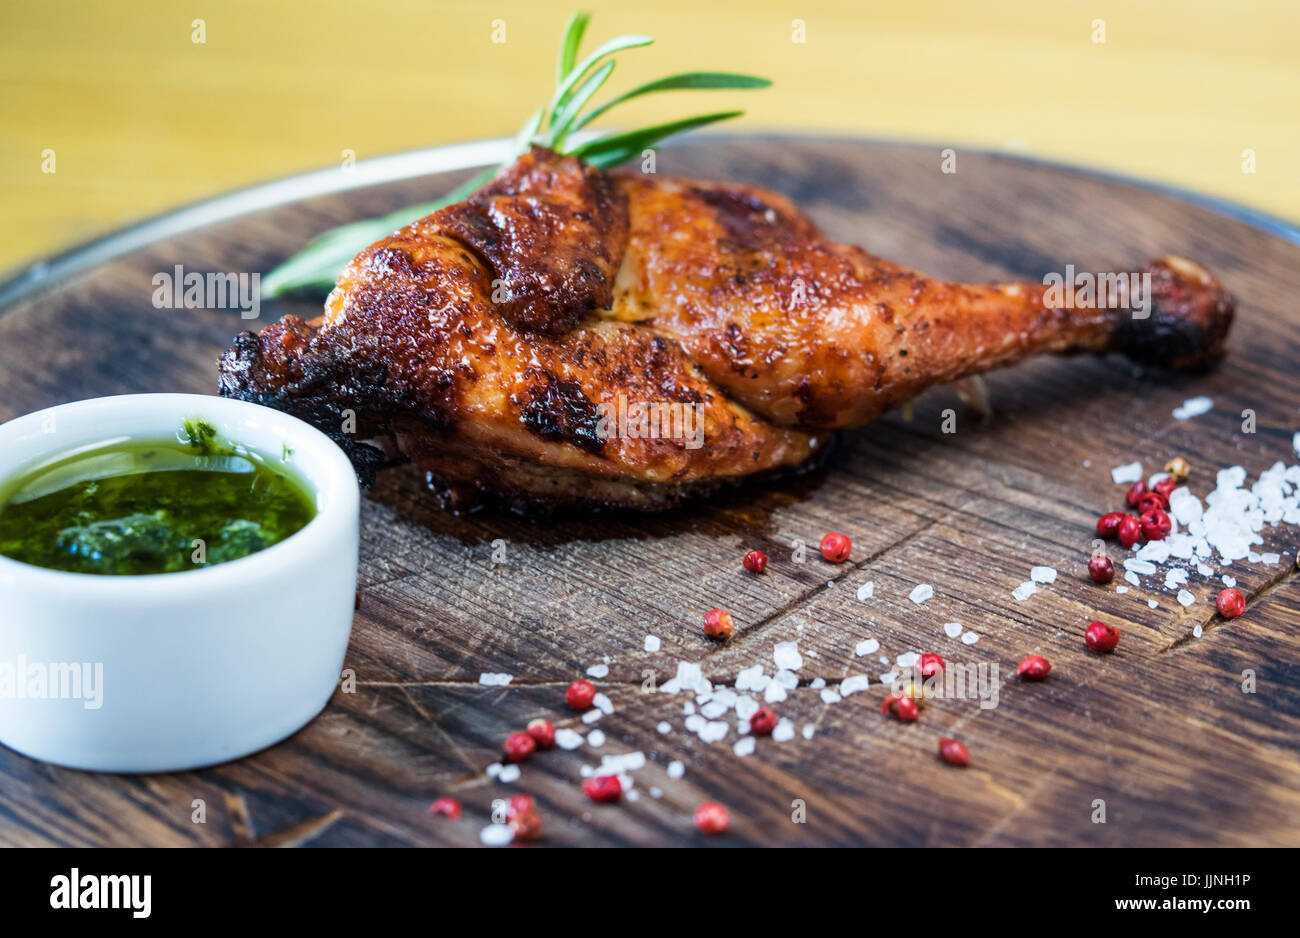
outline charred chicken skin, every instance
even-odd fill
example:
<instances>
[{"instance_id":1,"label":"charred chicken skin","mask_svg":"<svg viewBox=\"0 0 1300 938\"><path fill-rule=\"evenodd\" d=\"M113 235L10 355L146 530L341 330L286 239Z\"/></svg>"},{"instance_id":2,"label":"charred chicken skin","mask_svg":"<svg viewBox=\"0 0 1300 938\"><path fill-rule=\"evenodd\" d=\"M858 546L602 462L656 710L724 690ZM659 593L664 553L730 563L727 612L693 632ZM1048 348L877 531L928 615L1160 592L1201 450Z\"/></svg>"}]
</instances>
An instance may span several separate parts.
<instances>
[{"instance_id":1,"label":"charred chicken skin","mask_svg":"<svg viewBox=\"0 0 1300 938\"><path fill-rule=\"evenodd\" d=\"M1060 303L1043 284L967 285L932 279L849 246L830 242L784 197L761 189L594 169L575 159L535 147L466 200L418 220L360 253L341 275L319 321L288 316L259 333L242 333L220 361L220 393L298 414L345 447L366 483L381 466L413 462L451 509L496 500L520 508L578 505L661 509L688 495L759 474L792 471L816 459L835 430L863 425L928 388L1046 353L1119 351L1147 364L1194 368L1221 357L1234 303L1216 280L1196 264L1173 257L1146 263L1150 291L1132 290L1107 308Z\"/></svg>"}]
</instances>

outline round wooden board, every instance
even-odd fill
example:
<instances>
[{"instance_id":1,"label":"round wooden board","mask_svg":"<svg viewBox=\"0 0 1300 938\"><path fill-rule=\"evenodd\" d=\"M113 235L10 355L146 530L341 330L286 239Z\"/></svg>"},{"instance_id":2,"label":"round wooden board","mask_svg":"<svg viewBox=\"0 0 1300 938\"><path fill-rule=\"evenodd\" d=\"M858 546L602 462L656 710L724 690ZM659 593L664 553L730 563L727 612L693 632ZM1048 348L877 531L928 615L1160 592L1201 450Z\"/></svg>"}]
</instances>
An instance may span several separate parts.
<instances>
[{"instance_id":1,"label":"round wooden board","mask_svg":"<svg viewBox=\"0 0 1300 938\"><path fill-rule=\"evenodd\" d=\"M1222 584L1191 573L1196 604L1184 609L1156 581L1122 594L1085 576L1096 515L1122 502L1110 468L1139 458L1151 472L1179 454L1194 465L1193 490L1204 497L1217 468L1241 463L1253 477L1279 459L1296 462L1291 436L1300 426L1300 236L1126 182L1006 157L960 152L956 174L942 174L938 149L827 139L751 137L684 141L659 153L658 172L761 184L788 194L832 236L933 274L962 279L1040 278L1048 271L1105 269L1172 252L1208 265L1239 299L1227 361L1211 374L1140 373L1119 357L1042 359L990 377L994 419L982 424L945 388L920 398L910 421L895 415L844 437L829 467L813 477L751 487L660 516L612 515L536 521L501 515L449 516L439 511L413 471L389 471L364 502L360 603L346 664L357 684L290 740L249 758L203 771L143 777L77 773L0 751L0 842L15 844L476 844L495 800L523 790L537 797L551 845L700 843L690 813L711 798L731 808L730 843L801 845L1300 845L1300 591L1294 574L1295 528L1277 528L1264 549L1290 552L1279 566L1234 565L1251 605L1239 620L1217 619L1212 600ZM153 275L161 271L266 271L329 225L432 199L470 173L459 170L265 207L135 248L19 298L0 312L0 419L78 398L141 391L215 392L215 360L244 323L234 311L155 309ZM798 639L804 681L870 674L871 689L832 704L805 684L776 708L800 730L791 741L759 740L754 755L735 756L736 731L711 746L683 729L685 697L644 690L674 676L678 660L701 661L710 680L734 684L738 670L758 663L773 671L773 643ZM982 710L976 700L938 700L911 726L879 716L881 656L930 649L951 661L999 666L997 707ZM562 704L565 685L602 663L610 673L596 682L616 708L598 721L605 745L539 754L510 786L487 776L505 735L538 715L586 731ZM579 790L582 766L634 750L646 754L634 804L592 806ZM1096 657L1083 648L1082 629L1096 617L1117 624L1124 637L1116 654ZM738 634L722 648L705 641L699 617L717 605L733 611ZM848 565L823 563L814 546L828 529L850 534L855 546ZM936 759L937 738L948 734L968 743L974 763L958 771ZM1022 604L1010 595L1036 564L1057 568L1061 576ZM1031 651L1054 661L1049 681L1022 685L1011 671ZM256 326L289 312L315 316L317 303L266 301ZM1214 411L1183 423L1170 414L1186 397L1212 396ZM439 794L464 802L463 820L429 818L426 805ZM772 556L765 576L744 574L739 557L756 546ZM981 637L968 646L942 632L954 620ZM481 672L512 673L508 688L480 686ZM920 582L934 585L934 598L918 606L907 595ZM957 410L957 433L942 433L942 411ZM854 646L874 636L881 650L858 658ZM192 823L195 798L207 803L206 824ZM1245 409L1255 412L1257 433L1242 432ZM855 598L865 581L875 582L873 599ZM1243 693L1245 671L1255 673L1256 693ZM647 634L661 638L661 651L644 651ZM795 540L812 546L797 563Z\"/></svg>"}]
</instances>

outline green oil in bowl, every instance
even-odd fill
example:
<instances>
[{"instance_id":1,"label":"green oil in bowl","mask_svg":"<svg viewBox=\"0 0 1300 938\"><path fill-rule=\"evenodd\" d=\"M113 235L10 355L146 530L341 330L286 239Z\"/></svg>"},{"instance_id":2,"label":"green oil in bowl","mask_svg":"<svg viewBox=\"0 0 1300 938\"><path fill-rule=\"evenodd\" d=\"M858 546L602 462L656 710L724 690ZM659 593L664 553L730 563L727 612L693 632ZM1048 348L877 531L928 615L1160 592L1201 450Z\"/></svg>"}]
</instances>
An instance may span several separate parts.
<instances>
[{"instance_id":1,"label":"green oil in bowl","mask_svg":"<svg viewBox=\"0 0 1300 938\"><path fill-rule=\"evenodd\" d=\"M25 563L61 571L109 575L155 574L187 571L242 558L279 543L304 527L316 514L314 494L288 467L289 451L274 459L219 439L210 424L193 418L172 438L117 441L51 459L0 486L0 554Z\"/></svg>"}]
</instances>

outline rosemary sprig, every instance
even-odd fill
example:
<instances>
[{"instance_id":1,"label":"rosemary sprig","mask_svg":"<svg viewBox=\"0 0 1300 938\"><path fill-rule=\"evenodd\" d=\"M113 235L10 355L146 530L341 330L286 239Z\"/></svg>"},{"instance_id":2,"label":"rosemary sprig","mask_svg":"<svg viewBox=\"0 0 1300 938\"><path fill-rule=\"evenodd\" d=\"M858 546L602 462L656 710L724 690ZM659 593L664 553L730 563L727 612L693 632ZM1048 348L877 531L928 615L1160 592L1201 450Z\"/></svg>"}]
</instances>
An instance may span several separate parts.
<instances>
[{"instance_id":1,"label":"rosemary sprig","mask_svg":"<svg viewBox=\"0 0 1300 938\"><path fill-rule=\"evenodd\" d=\"M597 168L605 169L639 156L642 152L670 136L744 114L738 110L713 112L622 132L604 134L574 145L569 137L620 104L645 95L667 91L699 89L758 89L770 86L769 80L748 75L718 72L691 72L672 75L637 86L589 109L588 105L614 72L617 53L653 44L649 36L623 35L607 41L580 62L577 56L591 16L581 12L573 14L564 32L557 61L555 89L548 104L535 111L520 129L505 166L535 144L580 157ZM501 167L494 167L479 173L438 200L328 230L310 241L303 250L268 273L261 280L262 296L272 297L298 290L328 292L342 269L359 251L412 221L468 196L496 174Z\"/></svg>"}]
</instances>

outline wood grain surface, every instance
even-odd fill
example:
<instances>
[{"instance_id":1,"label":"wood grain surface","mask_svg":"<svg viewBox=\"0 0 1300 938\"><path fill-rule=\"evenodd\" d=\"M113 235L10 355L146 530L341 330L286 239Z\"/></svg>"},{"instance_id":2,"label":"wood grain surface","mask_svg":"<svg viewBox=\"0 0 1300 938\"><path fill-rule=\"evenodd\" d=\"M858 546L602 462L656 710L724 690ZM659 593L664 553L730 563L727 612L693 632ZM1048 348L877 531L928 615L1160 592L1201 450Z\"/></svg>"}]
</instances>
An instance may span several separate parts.
<instances>
[{"instance_id":1,"label":"wood grain surface","mask_svg":"<svg viewBox=\"0 0 1300 938\"><path fill-rule=\"evenodd\" d=\"M990 377L994 416L983 422L945 388L918 399L910 420L897 414L842 438L829 466L813 476L726 493L672 513L530 520L509 515L448 516L437 509L415 472L390 470L364 502L360 601L346 662L357 683L292 739L240 761L184 774L118 776L63 770L0 750L0 842L8 844L475 845L495 800L523 790L537 797L548 845L664 845L701 843L690 814L704 799L724 802L734 821L726 845L1300 845L1300 590L1295 573L1296 528L1265 529L1268 550L1289 551L1279 566L1233 565L1250 608L1234 621L1213 614L1219 582L1192 575L1196 604L1184 609L1155 581L1122 595L1085 577L1097 514L1123 504L1110 468L1139 458L1151 472L1178 454L1193 464L1192 490L1204 498L1218 468L1241 463L1253 477L1279 459L1296 462L1291 436L1300 426L1300 245L1220 214L1118 182L1006 158L961 154L956 175L940 174L937 149L767 137L707 138L663 150L658 171L764 184L793 197L833 236L934 274L972 280L1040 277L1049 270L1110 268L1173 252L1207 264L1239 298L1239 316L1224 365L1207 374L1142 373L1120 358L1044 358ZM129 254L0 311L0 419L88 396L141 391L215 391L215 359L243 324L235 311L154 309L152 276L179 263L194 271L265 271L327 225L429 199L459 179L454 174L393 184L256 213ZM681 660L700 661L710 680L733 685L738 670L760 663L771 673L773 643L792 639L804 654L803 684L775 708L813 738L759 739L753 756L733 755L737 732L710 746L683 729L686 697L644 691L647 670L662 684ZM998 706L981 710L976 700L933 700L915 725L881 718L880 656L935 650L951 662L1000 666ZM538 715L586 731L562 703L565 685L602 662L615 712L600 719L604 747L539 753L511 786L487 776L505 735ZM630 750L646 753L635 804L592 805L580 791L581 767ZM870 674L870 690L828 705L807 681ZM1112 656L1088 653L1081 632L1097 617L1117 625L1124 637ZM716 605L733 611L738 633L723 647L705 640L699 618ZM853 537L850 563L827 565L814 547L828 529ZM967 742L974 764L958 771L936 759L937 738L947 734ZM1060 570L1058 580L1021 604L1010 593L1040 563ZM1049 680L1029 685L1011 676L1017 661L1031 651L1053 660ZM1214 411L1183 423L1170 416L1184 398L1211 395ZM461 821L428 817L426 807L439 794L461 799ZM743 573L740 555L757 546L772 556L765 576ZM312 316L316 303L266 301L261 323L290 311ZM940 629L953 620L981 636L966 646ZM514 674L508 688L479 686L482 671ZM934 585L934 599L916 606L907 595L920 582ZM880 652L856 658L856 643L876 637ZM957 433L941 432L944 409L957 410ZM1242 432L1242 410L1256 411L1258 432ZM206 805L206 824L192 823L196 798ZM1256 693L1243 693L1243 671L1255 672ZM660 652L643 651L646 634L662 638ZM854 594L869 579L876 591L865 603ZM795 561L794 540L810 545L803 563ZM686 766L679 780L665 773L673 759Z\"/></svg>"}]
</instances>

